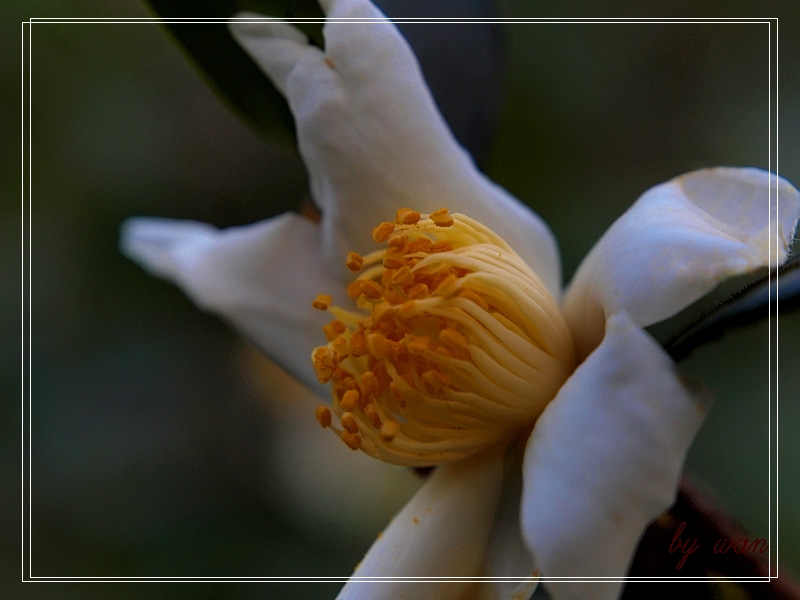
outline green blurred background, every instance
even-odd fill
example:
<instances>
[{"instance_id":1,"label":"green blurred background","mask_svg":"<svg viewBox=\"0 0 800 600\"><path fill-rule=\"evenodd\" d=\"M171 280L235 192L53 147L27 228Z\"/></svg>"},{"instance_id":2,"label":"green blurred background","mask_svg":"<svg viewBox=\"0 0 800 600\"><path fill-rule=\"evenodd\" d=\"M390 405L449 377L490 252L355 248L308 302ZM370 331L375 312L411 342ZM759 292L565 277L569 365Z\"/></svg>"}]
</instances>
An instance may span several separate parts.
<instances>
[{"instance_id":1,"label":"green blurred background","mask_svg":"<svg viewBox=\"0 0 800 600\"><path fill-rule=\"evenodd\" d=\"M41 576L347 576L383 524L419 483L407 472L358 460L326 440L313 421L313 399L263 361L220 321L201 313L171 285L151 279L117 252L118 225L128 216L155 215L195 219L223 226L253 222L297 206L307 193L303 166L293 148L259 139L223 107L160 28L153 24L72 24L34 24L31 45L32 77L32 324L31 497L33 574ZM769 165L768 26L749 24L595 24L508 24L500 27L503 71L496 134L483 163L488 174L545 217L561 243L566 280L600 234L645 189L685 171L713 165ZM18 584L20 545L20 278L20 21L32 16L137 17L148 15L135 0L10 3L2 37L2 228L4 290L2 297L2 416L3 478L0 567L9 597L236 598L264 597L263 586L251 584ZM764 323L700 350L682 366L714 390L718 400L690 454L689 469L707 483L756 537L768 537L769 382L768 329ZM800 85L792 69L800 55L791 5L699 2L640 8L638 3L537 3L535 9L521 0L498 2L502 16L780 16L780 172L800 183ZM779 382L780 386L780 555L785 567L800 571L800 444L793 434L799 418L800 317L780 320ZM340 583L284 585L274 593L286 598L331 598ZM333 457L342 469L322 468Z\"/></svg>"}]
</instances>

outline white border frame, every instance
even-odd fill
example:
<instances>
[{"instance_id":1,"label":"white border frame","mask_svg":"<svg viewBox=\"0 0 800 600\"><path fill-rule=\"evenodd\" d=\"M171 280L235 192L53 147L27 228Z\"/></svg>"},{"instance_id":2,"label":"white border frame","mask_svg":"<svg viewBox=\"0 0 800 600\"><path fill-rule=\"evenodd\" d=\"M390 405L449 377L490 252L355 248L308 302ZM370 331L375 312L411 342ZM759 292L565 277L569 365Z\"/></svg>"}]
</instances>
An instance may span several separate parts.
<instances>
[{"instance_id":1,"label":"white border frame","mask_svg":"<svg viewBox=\"0 0 800 600\"><path fill-rule=\"evenodd\" d=\"M32 88L31 40L33 24L93 24L226 23L234 19L187 18L180 19L143 18L33 18L22 22L22 147L21 200L22 260L22 415L21 419L22 457L21 582L339 582L348 582L351 577L152 577L34 576L31 539L31 468L32 406L31 305L32 237L31 223L32 201L31 184L32 162ZM391 20L396 23L459 23L482 22L505 24L541 23L600 24L647 23L672 24L767 24L769 28L768 68L769 72L769 105L768 109L769 147L768 171L778 174L778 18L508 18L489 19L473 18L433 19L405 18ZM769 577L726 577L726 581L747 582L768 582L778 577L779 549L778 474L778 312L777 301L770 304L768 324L769 393L768 539L769 551L768 559ZM542 582L626 582L630 581L654 583L716 581L716 577L623 577L541 577ZM462 578L442 577L357 577L358 581L387 581L398 580L416 582L490 581L524 583L531 578L506 578L484 577ZM323 23L326 19L285 19L292 23ZM372 19L340 19L327 21L362 23L380 22ZM770 256L777 256L778 248L770 246ZM770 298L777 296L777 279L774 296L770 285ZM770 185L770 199L774 189Z\"/></svg>"}]
</instances>

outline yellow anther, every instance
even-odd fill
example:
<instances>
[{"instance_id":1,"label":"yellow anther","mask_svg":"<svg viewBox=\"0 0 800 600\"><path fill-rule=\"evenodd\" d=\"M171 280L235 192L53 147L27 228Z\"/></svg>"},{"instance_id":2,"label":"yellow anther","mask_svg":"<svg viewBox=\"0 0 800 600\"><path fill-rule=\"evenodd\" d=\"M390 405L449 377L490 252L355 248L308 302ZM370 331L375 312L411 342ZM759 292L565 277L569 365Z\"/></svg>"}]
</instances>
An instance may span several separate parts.
<instances>
[{"instance_id":1,"label":"yellow anther","mask_svg":"<svg viewBox=\"0 0 800 600\"><path fill-rule=\"evenodd\" d=\"M325 405L318 405L315 410L315 414L316 418L320 425L324 428L330 427L332 423L332 414L330 409Z\"/></svg>"},{"instance_id":2,"label":"yellow anther","mask_svg":"<svg viewBox=\"0 0 800 600\"><path fill-rule=\"evenodd\" d=\"M335 320L323 326L323 330L325 334L328 341L332 341L345 332L346 330L344 323L338 320Z\"/></svg>"},{"instance_id":3,"label":"yellow anther","mask_svg":"<svg viewBox=\"0 0 800 600\"><path fill-rule=\"evenodd\" d=\"M364 280L356 279L348 285L346 292L348 296L353 299L358 298L362 293L361 289L361 285Z\"/></svg>"},{"instance_id":4,"label":"yellow anther","mask_svg":"<svg viewBox=\"0 0 800 600\"><path fill-rule=\"evenodd\" d=\"M449 214L449 210L446 208L442 208L438 210L431 213L430 217L436 226L441 227L449 227L453 225L454 221L453 217Z\"/></svg>"},{"instance_id":5,"label":"yellow anther","mask_svg":"<svg viewBox=\"0 0 800 600\"><path fill-rule=\"evenodd\" d=\"M360 434L343 431L340 435L340 437L345 444L353 450L357 450L361 448L362 444L362 438Z\"/></svg>"},{"instance_id":6,"label":"yellow anther","mask_svg":"<svg viewBox=\"0 0 800 600\"><path fill-rule=\"evenodd\" d=\"M397 305L405 302L407 298L405 294L401 289L396 289L395 287L391 287L385 291L384 297L386 301L392 304Z\"/></svg>"},{"instance_id":7,"label":"yellow anther","mask_svg":"<svg viewBox=\"0 0 800 600\"><path fill-rule=\"evenodd\" d=\"M384 293L384 289L382 285L372 280L363 280L361 284L361 289L364 296L370 299L378 299L382 297Z\"/></svg>"},{"instance_id":8,"label":"yellow anther","mask_svg":"<svg viewBox=\"0 0 800 600\"><path fill-rule=\"evenodd\" d=\"M351 412L344 412L340 420L342 427L347 433L355 434L359 432L359 426Z\"/></svg>"},{"instance_id":9,"label":"yellow anther","mask_svg":"<svg viewBox=\"0 0 800 600\"><path fill-rule=\"evenodd\" d=\"M391 279L391 282L396 285L401 285L401 286L409 284L414 281L414 275L411 269L407 266L403 266L394 273Z\"/></svg>"},{"instance_id":10,"label":"yellow anther","mask_svg":"<svg viewBox=\"0 0 800 600\"><path fill-rule=\"evenodd\" d=\"M426 297L431 293L427 285L423 283L419 283L410 289L408 292L409 299L421 299Z\"/></svg>"},{"instance_id":11,"label":"yellow anther","mask_svg":"<svg viewBox=\"0 0 800 600\"><path fill-rule=\"evenodd\" d=\"M342 336L338 336L332 343L336 358L337 362L340 362L349 355L348 344L347 340Z\"/></svg>"},{"instance_id":12,"label":"yellow anther","mask_svg":"<svg viewBox=\"0 0 800 600\"><path fill-rule=\"evenodd\" d=\"M376 394L379 389L379 384L377 376L370 371L366 371L361 374L359 381L363 396L366 397Z\"/></svg>"},{"instance_id":13,"label":"yellow anther","mask_svg":"<svg viewBox=\"0 0 800 600\"><path fill-rule=\"evenodd\" d=\"M411 254L414 253L430 253L434 244L429 238L425 237L421 237L412 240L406 249L407 253Z\"/></svg>"},{"instance_id":14,"label":"yellow anther","mask_svg":"<svg viewBox=\"0 0 800 600\"><path fill-rule=\"evenodd\" d=\"M349 252L347 256L346 263L346 267L350 270L355 272L359 271L363 267L364 259L362 256L355 252Z\"/></svg>"},{"instance_id":15,"label":"yellow anther","mask_svg":"<svg viewBox=\"0 0 800 600\"><path fill-rule=\"evenodd\" d=\"M384 360L396 357L399 353L399 344L388 339L382 333L372 333L367 336L367 346L369 354L379 360Z\"/></svg>"},{"instance_id":16,"label":"yellow anther","mask_svg":"<svg viewBox=\"0 0 800 600\"><path fill-rule=\"evenodd\" d=\"M395 225L390 222L384 222L379 225L373 229L372 233L372 237L374 241L380 243L384 242L395 229Z\"/></svg>"},{"instance_id":17,"label":"yellow anther","mask_svg":"<svg viewBox=\"0 0 800 600\"><path fill-rule=\"evenodd\" d=\"M408 235L404 233L396 233L389 237L387 243L388 247L393 248L400 249L404 249L409 240Z\"/></svg>"},{"instance_id":18,"label":"yellow anther","mask_svg":"<svg viewBox=\"0 0 800 600\"><path fill-rule=\"evenodd\" d=\"M312 357L314 365L326 366L332 368L334 367L334 354L332 350L326 347L319 347L314 350Z\"/></svg>"},{"instance_id":19,"label":"yellow anther","mask_svg":"<svg viewBox=\"0 0 800 600\"><path fill-rule=\"evenodd\" d=\"M329 308L332 301L332 296L324 294L319 294L315 299L312 304L313 308L320 310L326 310Z\"/></svg>"},{"instance_id":20,"label":"yellow anther","mask_svg":"<svg viewBox=\"0 0 800 600\"><path fill-rule=\"evenodd\" d=\"M429 338L421 336L417 336L407 335L404 339L406 349L411 354L422 354L430 349L430 345Z\"/></svg>"},{"instance_id":21,"label":"yellow anther","mask_svg":"<svg viewBox=\"0 0 800 600\"><path fill-rule=\"evenodd\" d=\"M354 389L352 389L344 392L339 402L340 407L345 411L352 411L356 409L359 405L360 395L358 391Z\"/></svg>"},{"instance_id":22,"label":"yellow anther","mask_svg":"<svg viewBox=\"0 0 800 600\"><path fill-rule=\"evenodd\" d=\"M373 404L370 403L365 406L364 411L364 415L370 422L374 428L378 429L382 426L382 422Z\"/></svg>"},{"instance_id":23,"label":"yellow anther","mask_svg":"<svg viewBox=\"0 0 800 600\"><path fill-rule=\"evenodd\" d=\"M400 425L395 421L385 421L380 428L380 434L382 438L386 441L392 441L396 437L400 430Z\"/></svg>"},{"instance_id":24,"label":"yellow anther","mask_svg":"<svg viewBox=\"0 0 800 600\"><path fill-rule=\"evenodd\" d=\"M405 254L401 251L387 251L383 258L382 264L384 268L389 269L399 269L405 265Z\"/></svg>"},{"instance_id":25,"label":"yellow anther","mask_svg":"<svg viewBox=\"0 0 800 600\"><path fill-rule=\"evenodd\" d=\"M408 208L402 208L397 210L395 219L396 223L406 225L411 225L416 224L420 219L422 215L418 212Z\"/></svg>"},{"instance_id":26,"label":"yellow anther","mask_svg":"<svg viewBox=\"0 0 800 600\"><path fill-rule=\"evenodd\" d=\"M363 329L358 329L352 333L350 340L350 353L355 357L360 357L366 354L367 350L366 345L366 337Z\"/></svg>"},{"instance_id":27,"label":"yellow anther","mask_svg":"<svg viewBox=\"0 0 800 600\"><path fill-rule=\"evenodd\" d=\"M393 317L397 309L387 302L383 302L375 305L373 308L371 316L373 323L379 323L387 320Z\"/></svg>"}]
</instances>

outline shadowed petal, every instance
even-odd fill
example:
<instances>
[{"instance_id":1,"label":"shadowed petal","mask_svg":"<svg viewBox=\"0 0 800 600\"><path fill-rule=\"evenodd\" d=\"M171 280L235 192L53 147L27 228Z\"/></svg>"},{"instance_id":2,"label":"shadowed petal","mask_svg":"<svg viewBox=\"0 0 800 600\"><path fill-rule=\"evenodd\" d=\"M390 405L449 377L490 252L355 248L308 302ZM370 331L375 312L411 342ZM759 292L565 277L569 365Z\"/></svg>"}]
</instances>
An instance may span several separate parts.
<instances>
[{"instance_id":1,"label":"shadowed petal","mask_svg":"<svg viewBox=\"0 0 800 600\"><path fill-rule=\"evenodd\" d=\"M337 256L350 249L362 252L372 250L371 229L380 222L393 219L396 209L407 206L426 213L442 207L477 218L506 239L539 275L556 298L560 292L560 270L555 242L547 226L532 212L478 172L468 154L458 145L438 112L411 49L395 27L367 0L335 0L324 3L330 19L349 18L374 19L378 22L329 21L324 25L325 51L308 45L303 35L286 23L231 22L232 35L285 94L296 120L299 147L310 173L312 193L323 214L323 248ZM238 15L257 19L258 15Z\"/></svg>"},{"instance_id":2,"label":"shadowed petal","mask_svg":"<svg viewBox=\"0 0 800 600\"><path fill-rule=\"evenodd\" d=\"M450 577L457 578L477 576L483 558L502 485L504 450L500 449L439 467L411 500L392 521L367 554L339 595L337 600L384 600L402 598L413 598L421 600L459 599L469 584L457 581L445 583L399 581L360 581L356 578L387 577Z\"/></svg>"},{"instance_id":3,"label":"shadowed petal","mask_svg":"<svg viewBox=\"0 0 800 600\"><path fill-rule=\"evenodd\" d=\"M543 577L624 577L627 572L634 550L648 523L672 505L686 452L707 411L680 382L670 359L652 339L622 313L610 319L605 340L575 372L541 416L526 449L523 473L522 530ZM622 583L544 583L556 599L617 598Z\"/></svg>"},{"instance_id":4,"label":"shadowed petal","mask_svg":"<svg viewBox=\"0 0 800 600\"><path fill-rule=\"evenodd\" d=\"M322 397L330 395L326 387L318 383L310 361L311 350L323 339L321 327L329 318L310 307L317 293L342 290L342 283L332 277L320 262L317 226L297 215L288 213L253 225L219 230L209 225L195 222L143 217L130 219L123 224L120 244L122 252L152 274L174 282L198 305L227 319L279 364Z\"/></svg>"},{"instance_id":5,"label":"shadowed petal","mask_svg":"<svg viewBox=\"0 0 800 600\"><path fill-rule=\"evenodd\" d=\"M507 467L502 492L491 533L481 576L504 579L477 583L467 598L471 600L526 600L535 590L537 586L536 569L530 552L522 538L520 523L520 504L522 488L521 465L521 457L514 453L515 457ZM520 584L526 578L528 582Z\"/></svg>"},{"instance_id":6,"label":"shadowed petal","mask_svg":"<svg viewBox=\"0 0 800 600\"><path fill-rule=\"evenodd\" d=\"M647 191L608 230L581 264L565 296L564 311L582 357L586 356L602 339L606 316L625 310L639 326L647 326L671 316L701 297L727 278L766 266L775 266L785 261L800 208L800 195L788 182L760 169L716 168L689 173Z\"/></svg>"}]
</instances>

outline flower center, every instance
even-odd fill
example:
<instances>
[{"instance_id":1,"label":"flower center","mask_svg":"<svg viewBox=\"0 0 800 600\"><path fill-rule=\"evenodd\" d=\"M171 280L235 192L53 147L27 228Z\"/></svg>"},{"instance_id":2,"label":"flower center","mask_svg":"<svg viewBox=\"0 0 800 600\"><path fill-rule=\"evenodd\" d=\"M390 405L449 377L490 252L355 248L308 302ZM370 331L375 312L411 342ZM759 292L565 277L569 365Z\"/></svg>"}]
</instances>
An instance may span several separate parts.
<instances>
[{"instance_id":1,"label":"flower center","mask_svg":"<svg viewBox=\"0 0 800 600\"><path fill-rule=\"evenodd\" d=\"M313 307L331 312L335 319L323 328L329 343L313 350L312 359L319 382L332 384L332 406L320 405L315 412L322 427L331 427L348 446L388 462L411 466L430 466L462 458L508 439L531 426L574 367L574 349L569 330L555 302L539 278L499 236L474 219L442 209L426 215L405 208L397 211L395 222L383 222L373 230L373 239L386 247L363 257L351 251L345 261L350 270L362 272L347 288L347 295L355 301L356 311L331 305L331 296L318 295Z\"/></svg>"}]
</instances>

